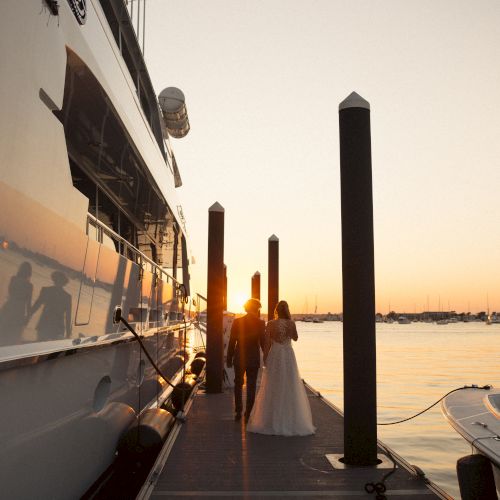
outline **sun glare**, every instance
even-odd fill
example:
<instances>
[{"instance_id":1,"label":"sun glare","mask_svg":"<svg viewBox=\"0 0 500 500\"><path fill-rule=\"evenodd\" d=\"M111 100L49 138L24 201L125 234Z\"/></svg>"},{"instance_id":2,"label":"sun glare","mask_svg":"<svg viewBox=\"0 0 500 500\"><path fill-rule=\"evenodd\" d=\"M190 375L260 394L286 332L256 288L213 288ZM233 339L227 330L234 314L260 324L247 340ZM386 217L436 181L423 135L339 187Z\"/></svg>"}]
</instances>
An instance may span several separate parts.
<instances>
[{"instance_id":1,"label":"sun glare","mask_svg":"<svg viewBox=\"0 0 500 500\"><path fill-rule=\"evenodd\" d=\"M240 313L244 312L244 307L243 309L244 303L251 297L244 292L239 291L230 295L228 302L228 310L234 313Z\"/></svg>"}]
</instances>

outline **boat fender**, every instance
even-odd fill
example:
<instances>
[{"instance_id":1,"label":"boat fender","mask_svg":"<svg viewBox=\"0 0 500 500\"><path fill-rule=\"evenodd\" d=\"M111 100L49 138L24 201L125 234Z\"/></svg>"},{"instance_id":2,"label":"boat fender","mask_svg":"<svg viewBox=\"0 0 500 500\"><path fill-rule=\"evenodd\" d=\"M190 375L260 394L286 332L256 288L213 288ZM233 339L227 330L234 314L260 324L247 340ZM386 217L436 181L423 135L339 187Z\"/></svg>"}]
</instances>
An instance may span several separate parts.
<instances>
[{"instance_id":1,"label":"boat fender","mask_svg":"<svg viewBox=\"0 0 500 500\"><path fill-rule=\"evenodd\" d=\"M177 356L181 356L183 360L183 362L187 362L189 360L190 356L190 355L186 350L180 349L177 353L176 357Z\"/></svg>"},{"instance_id":2,"label":"boat fender","mask_svg":"<svg viewBox=\"0 0 500 500\"><path fill-rule=\"evenodd\" d=\"M195 358L197 358L201 357L206 358L206 352L204 351L200 351L195 354Z\"/></svg>"},{"instance_id":3,"label":"boat fender","mask_svg":"<svg viewBox=\"0 0 500 500\"><path fill-rule=\"evenodd\" d=\"M185 362L184 356L177 354L172 358L173 364L174 364L180 368Z\"/></svg>"},{"instance_id":4,"label":"boat fender","mask_svg":"<svg viewBox=\"0 0 500 500\"><path fill-rule=\"evenodd\" d=\"M206 359L203 357L199 357L194 359L190 366L191 373L196 374L194 375L199 376L203 369L206 363Z\"/></svg>"},{"instance_id":5,"label":"boat fender","mask_svg":"<svg viewBox=\"0 0 500 500\"><path fill-rule=\"evenodd\" d=\"M159 451L171 428L175 420L171 413L160 408L153 408L143 412L140 417L123 435L119 441L117 449L119 459L124 460L132 458L136 460L143 456L153 454Z\"/></svg>"},{"instance_id":6,"label":"boat fender","mask_svg":"<svg viewBox=\"0 0 500 500\"><path fill-rule=\"evenodd\" d=\"M496 488L491 464L486 456L479 454L475 454L461 457L457 462L457 475L461 497L464 500L497 500Z\"/></svg>"},{"instance_id":7,"label":"boat fender","mask_svg":"<svg viewBox=\"0 0 500 500\"><path fill-rule=\"evenodd\" d=\"M185 401L187 400L195 385L197 381L193 378L189 377L184 380L184 382L177 383L175 386L172 393L171 400L173 407L177 410L183 410Z\"/></svg>"}]
</instances>

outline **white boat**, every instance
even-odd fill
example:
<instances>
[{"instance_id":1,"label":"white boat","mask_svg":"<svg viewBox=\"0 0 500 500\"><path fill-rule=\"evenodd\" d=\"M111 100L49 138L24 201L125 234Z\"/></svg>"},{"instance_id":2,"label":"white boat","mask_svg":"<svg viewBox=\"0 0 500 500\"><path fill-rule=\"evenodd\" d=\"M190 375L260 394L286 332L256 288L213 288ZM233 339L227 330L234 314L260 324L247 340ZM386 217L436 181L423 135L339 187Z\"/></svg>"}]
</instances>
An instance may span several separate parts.
<instances>
[{"instance_id":1,"label":"white boat","mask_svg":"<svg viewBox=\"0 0 500 500\"><path fill-rule=\"evenodd\" d=\"M170 393L129 332L112 321L116 306L135 328L155 361L174 382L180 377L179 352L189 290L188 253L184 220L175 188L181 183L169 136L181 137L189 128L181 93L173 88L165 93L165 107L161 113L124 0L15 1L3 2L0 35L0 68L2 77L0 127L0 395L0 481L2 498L80 498L113 461L119 436L147 409L158 406Z\"/></svg>"},{"instance_id":2,"label":"white boat","mask_svg":"<svg viewBox=\"0 0 500 500\"><path fill-rule=\"evenodd\" d=\"M500 389L487 390L479 388L469 388L454 392L446 397L442 403L442 410L445 417L452 426L463 438L469 442L475 451L486 456L492 464L497 489L500 493Z\"/></svg>"},{"instance_id":3,"label":"white boat","mask_svg":"<svg viewBox=\"0 0 500 500\"><path fill-rule=\"evenodd\" d=\"M409 324L412 322L405 316L399 316L398 321L399 324Z\"/></svg>"},{"instance_id":4,"label":"white boat","mask_svg":"<svg viewBox=\"0 0 500 500\"><path fill-rule=\"evenodd\" d=\"M436 323L438 325L445 325L449 324L449 321L446 319L439 319L441 320L437 320Z\"/></svg>"},{"instance_id":5,"label":"white boat","mask_svg":"<svg viewBox=\"0 0 500 500\"><path fill-rule=\"evenodd\" d=\"M500 315L494 313L490 315L489 315L487 319L487 323L488 325L495 324L500 324Z\"/></svg>"}]
</instances>

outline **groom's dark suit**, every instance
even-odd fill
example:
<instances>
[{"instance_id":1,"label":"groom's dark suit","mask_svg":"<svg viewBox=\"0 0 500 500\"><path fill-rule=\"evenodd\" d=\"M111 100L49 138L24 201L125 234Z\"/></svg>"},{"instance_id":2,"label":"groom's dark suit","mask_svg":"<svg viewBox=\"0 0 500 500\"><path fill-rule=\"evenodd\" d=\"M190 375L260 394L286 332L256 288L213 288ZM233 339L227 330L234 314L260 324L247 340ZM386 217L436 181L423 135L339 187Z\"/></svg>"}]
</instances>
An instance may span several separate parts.
<instances>
[{"instance_id":1,"label":"groom's dark suit","mask_svg":"<svg viewBox=\"0 0 500 500\"><path fill-rule=\"evenodd\" d=\"M234 385L235 407L235 411L237 416L241 415L242 407L242 389L245 372L247 380L247 393L245 417L248 419L254 403L255 397L257 376L260 365L260 348L264 349L265 343L265 322L259 318L256 314L249 313L244 316L233 321L227 353L227 364L230 368L234 363L235 375Z\"/></svg>"}]
</instances>

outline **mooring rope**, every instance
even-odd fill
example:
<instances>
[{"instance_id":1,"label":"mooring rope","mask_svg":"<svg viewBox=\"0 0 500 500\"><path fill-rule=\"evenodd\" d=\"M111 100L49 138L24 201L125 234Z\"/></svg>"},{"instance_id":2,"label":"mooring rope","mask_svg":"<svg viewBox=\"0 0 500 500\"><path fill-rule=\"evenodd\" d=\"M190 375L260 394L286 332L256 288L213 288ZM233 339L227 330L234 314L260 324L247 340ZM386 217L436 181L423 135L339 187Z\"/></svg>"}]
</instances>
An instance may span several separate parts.
<instances>
[{"instance_id":1,"label":"mooring rope","mask_svg":"<svg viewBox=\"0 0 500 500\"><path fill-rule=\"evenodd\" d=\"M369 482L365 484L364 488L366 492L370 494L374 493L376 496L376 500L386 500L385 492L387 491L386 481L396 470L396 461L388 449L384 447L382 447L390 459L393 463L393 468L387 473L383 477L379 482ZM446 397L451 394L458 391L472 388L484 390L489 390L493 387L489 385L480 386L473 384L474 385L465 386L453 389L444 395L431 405L418 413L407 418L393 422L381 423L377 423L377 425L395 425L413 419L431 409ZM418 474L418 468L416 470Z\"/></svg>"},{"instance_id":2,"label":"mooring rope","mask_svg":"<svg viewBox=\"0 0 500 500\"><path fill-rule=\"evenodd\" d=\"M440 402L446 397L451 394L457 391L473 388L485 390L489 390L493 387L490 385L479 386L474 384L473 385L465 386L454 389L450 391L444 395L430 406L421 411L416 414L404 419L393 422L381 423L376 424L380 426L385 425L393 425L408 421L426 412L432 408Z\"/></svg>"},{"instance_id":3,"label":"mooring rope","mask_svg":"<svg viewBox=\"0 0 500 500\"><path fill-rule=\"evenodd\" d=\"M143 343L140 337L132 326L122 316L120 312L116 310L115 314L115 318L116 322L121 321L125 326L134 336L139 343L142 350L159 376L169 385L174 389L187 392L191 391L191 387L189 388L179 387L175 385L164 375L160 369L156 364L150 355ZM185 335L187 326L184 315L183 316L184 325L184 329ZM184 356L183 367L185 372L186 361L185 354Z\"/></svg>"}]
</instances>

